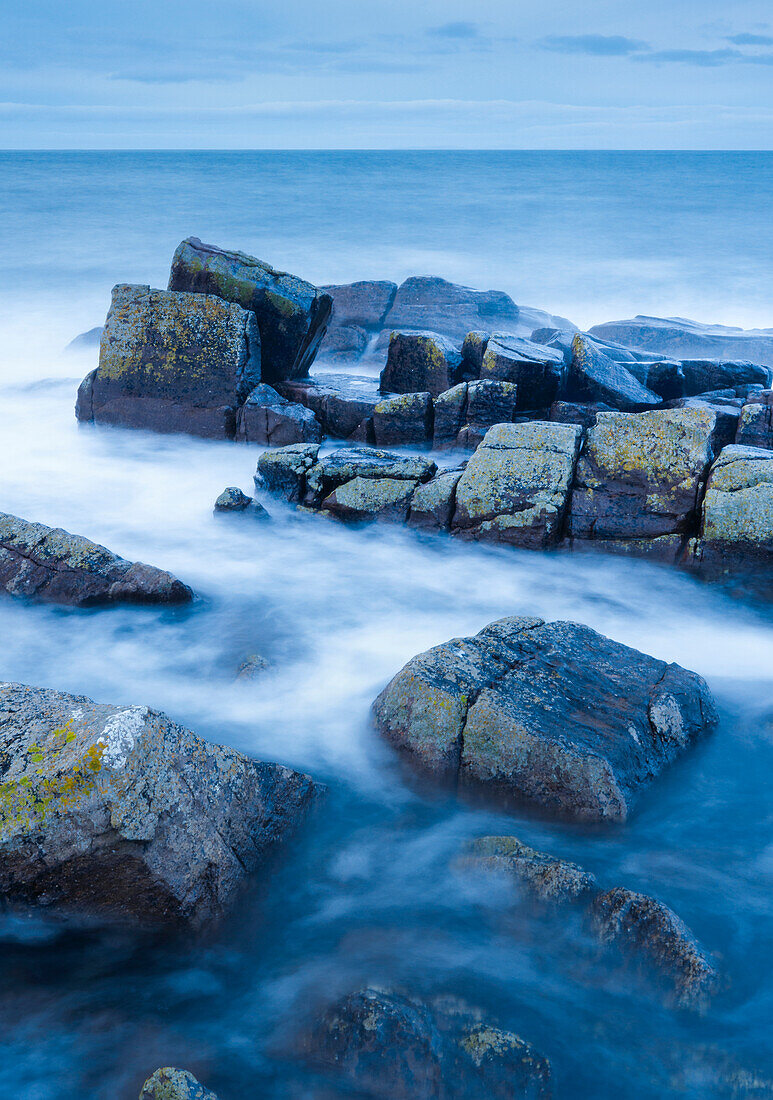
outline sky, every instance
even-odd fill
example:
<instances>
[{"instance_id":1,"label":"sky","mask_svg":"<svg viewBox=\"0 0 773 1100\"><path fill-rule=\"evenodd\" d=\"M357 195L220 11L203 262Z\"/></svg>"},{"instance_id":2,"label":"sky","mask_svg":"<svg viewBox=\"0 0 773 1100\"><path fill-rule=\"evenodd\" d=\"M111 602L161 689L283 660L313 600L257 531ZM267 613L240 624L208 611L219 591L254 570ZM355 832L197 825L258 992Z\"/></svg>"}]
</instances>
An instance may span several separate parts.
<instances>
[{"instance_id":1,"label":"sky","mask_svg":"<svg viewBox=\"0 0 773 1100\"><path fill-rule=\"evenodd\" d=\"M773 14L769 0L562 0L232 0L134 0L130 3L81 0L0 0L0 148L520 148L773 149Z\"/></svg>"}]
</instances>

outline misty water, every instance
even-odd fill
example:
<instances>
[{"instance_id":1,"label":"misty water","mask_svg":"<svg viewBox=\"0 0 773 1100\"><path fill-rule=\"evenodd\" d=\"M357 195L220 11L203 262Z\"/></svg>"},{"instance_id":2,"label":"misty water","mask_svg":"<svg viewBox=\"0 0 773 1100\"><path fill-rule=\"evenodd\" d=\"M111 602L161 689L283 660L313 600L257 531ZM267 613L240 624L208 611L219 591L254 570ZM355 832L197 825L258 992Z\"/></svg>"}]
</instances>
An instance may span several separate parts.
<instances>
[{"instance_id":1,"label":"misty water","mask_svg":"<svg viewBox=\"0 0 773 1100\"><path fill-rule=\"evenodd\" d=\"M198 598L189 608L76 611L1 600L2 678L43 685L117 704L148 704L212 740L307 771L329 788L317 816L216 933L202 940L168 940L50 918L0 917L0 1091L19 1100L128 1100L158 1064L186 1065L224 1100L310 1096L314 1084L287 1050L293 1035L322 1003L361 985L400 986L421 995L456 994L532 1042L552 1062L557 1098L725 1096L716 1078L741 1067L772 1077L773 638L770 613L664 568L616 558L533 554L382 527L353 530L266 499L273 522L212 515L213 500L227 484L250 491L259 448L75 424L76 383L95 363L96 352L62 353L70 337L102 321L114 281L164 284L173 248L186 234L249 251L319 282L430 273L510 292L517 301L565 314L584 325L638 312L684 314L715 322L770 326L771 249L763 234L773 163L766 155L478 154L2 154L0 168L5 252L0 310L2 510L86 535L114 551L170 570L193 587ZM625 827L594 829L481 809L414 783L369 725L369 704L387 680L418 651L512 613L570 619L706 676L721 709L721 726L648 790ZM672 906L720 961L724 985L705 1016L665 1007L654 977L633 972L590 942L579 920L538 910L505 882L464 878L452 866L465 839L502 832L584 865L604 883L650 892ZM269 658L272 671L252 683L234 682L238 665L251 652Z\"/></svg>"}]
</instances>

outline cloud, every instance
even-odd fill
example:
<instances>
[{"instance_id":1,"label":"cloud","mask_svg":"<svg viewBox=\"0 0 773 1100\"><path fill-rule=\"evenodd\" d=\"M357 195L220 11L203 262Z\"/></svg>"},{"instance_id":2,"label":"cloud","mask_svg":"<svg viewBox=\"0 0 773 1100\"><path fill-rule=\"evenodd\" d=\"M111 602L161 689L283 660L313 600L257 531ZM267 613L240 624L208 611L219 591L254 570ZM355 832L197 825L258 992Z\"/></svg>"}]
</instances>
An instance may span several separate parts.
<instances>
[{"instance_id":1,"label":"cloud","mask_svg":"<svg viewBox=\"0 0 773 1100\"><path fill-rule=\"evenodd\" d=\"M650 48L646 42L622 36L609 36L597 34L586 35L566 36L550 35L540 40L538 44L544 49L554 52L572 54L583 54L592 56L625 57Z\"/></svg>"},{"instance_id":2,"label":"cloud","mask_svg":"<svg viewBox=\"0 0 773 1100\"><path fill-rule=\"evenodd\" d=\"M480 37L480 29L477 23L464 21L455 21L432 27L427 30L428 34L433 36L456 39L472 39Z\"/></svg>"},{"instance_id":3,"label":"cloud","mask_svg":"<svg viewBox=\"0 0 773 1100\"><path fill-rule=\"evenodd\" d=\"M732 48L721 48L712 50L682 49L676 49L653 51L638 55L635 60L643 62L660 63L673 63L690 65L703 68L716 67L730 63L741 62L752 59L739 50Z\"/></svg>"},{"instance_id":4,"label":"cloud","mask_svg":"<svg viewBox=\"0 0 773 1100\"><path fill-rule=\"evenodd\" d=\"M730 36L726 36L728 41L737 46L773 46L773 36L745 33Z\"/></svg>"}]
</instances>

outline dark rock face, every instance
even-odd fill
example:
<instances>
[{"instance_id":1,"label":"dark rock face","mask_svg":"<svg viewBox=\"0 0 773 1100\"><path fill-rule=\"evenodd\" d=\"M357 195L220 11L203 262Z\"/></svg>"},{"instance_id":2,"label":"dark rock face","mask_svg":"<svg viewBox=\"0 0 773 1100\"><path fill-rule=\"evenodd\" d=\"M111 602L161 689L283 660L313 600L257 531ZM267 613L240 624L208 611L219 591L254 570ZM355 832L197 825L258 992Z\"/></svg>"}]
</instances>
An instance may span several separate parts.
<instances>
[{"instance_id":1,"label":"dark rock face","mask_svg":"<svg viewBox=\"0 0 773 1100\"><path fill-rule=\"evenodd\" d=\"M274 451L267 452L261 455L258 461L256 477L256 484L271 493L282 497L289 502L296 502L302 500L306 490L306 479L309 472L315 465L320 447L315 444L296 444Z\"/></svg>"},{"instance_id":2,"label":"dark rock face","mask_svg":"<svg viewBox=\"0 0 773 1100\"><path fill-rule=\"evenodd\" d=\"M359 357L365 352L370 336L381 328L384 318L394 299L397 288L396 283L385 281L362 281L349 284L322 286L321 290L331 296L333 309L327 333L320 347L320 358L327 360L348 360Z\"/></svg>"},{"instance_id":3,"label":"dark rock face","mask_svg":"<svg viewBox=\"0 0 773 1100\"><path fill-rule=\"evenodd\" d=\"M773 450L773 391L767 390L753 397L749 403L743 405L737 425L737 429L734 442L739 445Z\"/></svg>"},{"instance_id":4,"label":"dark rock face","mask_svg":"<svg viewBox=\"0 0 773 1100\"><path fill-rule=\"evenodd\" d=\"M690 357L707 357L738 358L773 367L773 330L746 331L731 327L706 325L680 318L656 318L641 315L629 320L610 322L592 327L589 331L592 336L615 341L632 348L680 359Z\"/></svg>"},{"instance_id":5,"label":"dark rock face","mask_svg":"<svg viewBox=\"0 0 773 1100\"><path fill-rule=\"evenodd\" d=\"M415 657L393 678L374 703L373 712L378 731L421 770L498 798L530 800L551 813L584 821L625 821L640 790L717 721L709 690L699 676L614 642L582 625L513 617L491 624L474 637L452 640Z\"/></svg>"},{"instance_id":6,"label":"dark rock face","mask_svg":"<svg viewBox=\"0 0 773 1100\"><path fill-rule=\"evenodd\" d=\"M368 989L348 996L328 1010L304 1041L305 1053L309 1061L371 1096L391 1100L534 1100L550 1098L550 1065L524 1039L481 1021L479 1014L457 1003L426 1003L398 993Z\"/></svg>"},{"instance_id":7,"label":"dark rock face","mask_svg":"<svg viewBox=\"0 0 773 1100\"><path fill-rule=\"evenodd\" d=\"M515 414L519 390L515 384L486 378L468 383L467 390L467 398L459 443L470 448L477 447L482 441L489 429L495 425L512 421Z\"/></svg>"},{"instance_id":8,"label":"dark rock face","mask_svg":"<svg viewBox=\"0 0 773 1100\"><path fill-rule=\"evenodd\" d=\"M164 1067L157 1070L144 1084L138 1100L217 1100L217 1096L202 1085L189 1072L171 1067Z\"/></svg>"},{"instance_id":9,"label":"dark rock face","mask_svg":"<svg viewBox=\"0 0 773 1100\"><path fill-rule=\"evenodd\" d=\"M475 868L503 872L512 877L542 899L554 901L567 901L587 898L598 891L596 878L577 864L551 856L530 847L513 836L487 836L474 841L467 847L462 864Z\"/></svg>"},{"instance_id":10,"label":"dark rock face","mask_svg":"<svg viewBox=\"0 0 773 1100\"><path fill-rule=\"evenodd\" d=\"M434 397L456 384L461 376L462 357L460 350L445 337L432 332L411 333L391 332L386 366L381 374L381 389L383 393L408 394L426 390Z\"/></svg>"},{"instance_id":11,"label":"dark rock face","mask_svg":"<svg viewBox=\"0 0 773 1100\"><path fill-rule=\"evenodd\" d=\"M296 276L274 270L268 264L241 252L224 250L204 243L192 236L179 245L173 258L168 289L216 296L239 305L255 314L261 342L263 379L270 383L283 379L304 377L313 361L331 315L332 303L330 296Z\"/></svg>"},{"instance_id":12,"label":"dark rock face","mask_svg":"<svg viewBox=\"0 0 773 1100\"><path fill-rule=\"evenodd\" d=\"M480 373L481 378L513 383L518 386L518 409L533 409L546 408L555 400L562 388L566 371L563 355L558 350L535 344L528 340L516 337L492 336L489 340L483 358Z\"/></svg>"},{"instance_id":13,"label":"dark rock face","mask_svg":"<svg viewBox=\"0 0 773 1100\"><path fill-rule=\"evenodd\" d=\"M441 278L428 276L417 276L408 279L398 288L394 301L384 320L384 327L388 329L417 330L428 330L441 333L451 339L461 341L472 330L512 332L519 320L519 309L508 295L499 291L479 291L451 283Z\"/></svg>"},{"instance_id":14,"label":"dark rock face","mask_svg":"<svg viewBox=\"0 0 773 1100\"><path fill-rule=\"evenodd\" d=\"M249 873L257 869L303 816L316 792L312 779L274 764L257 762L225 747L206 743L162 714L143 707L120 708L50 690L5 683L0 688L0 896L22 903L32 903L144 923L201 926L217 920L229 907Z\"/></svg>"},{"instance_id":15,"label":"dark rock face","mask_svg":"<svg viewBox=\"0 0 773 1100\"><path fill-rule=\"evenodd\" d=\"M610 406L603 403L581 404L563 401L556 401L551 405L548 420L559 423L577 424L586 429L595 425L599 411L613 411Z\"/></svg>"},{"instance_id":16,"label":"dark rock face","mask_svg":"<svg viewBox=\"0 0 773 1100\"><path fill-rule=\"evenodd\" d=\"M236 409L261 378L260 338L254 314L214 296L177 293L124 284L115 286L101 341L99 367L85 378L79 390L76 411L77 419L168 432L183 432L213 438L234 438Z\"/></svg>"},{"instance_id":17,"label":"dark rock face","mask_svg":"<svg viewBox=\"0 0 773 1100\"><path fill-rule=\"evenodd\" d=\"M307 380L299 380L276 384L280 393L292 402L303 404L313 411L325 434L342 439L350 439L363 423L372 417L375 406L382 398L377 380L369 377L344 374L321 373Z\"/></svg>"},{"instance_id":18,"label":"dark rock face","mask_svg":"<svg viewBox=\"0 0 773 1100\"><path fill-rule=\"evenodd\" d=\"M0 512L0 589L11 595L81 607L103 604L133 603L146 604L174 604L190 602L194 596L191 589L169 573L143 563L128 561L83 537Z\"/></svg>"},{"instance_id":19,"label":"dark rock face","mask_svg":"<svg viewBox=\"0 0 773 1100\"><path fill-rule=\"evenodd\" d=\"M434 414L433 445L435 449L452 448L458 445L458 437L466 420L466 414L468 390L468 382L463 382L441 393L434 401Z\"/></svg>"},{"instance_id":20,"label":"dark rock face","mask_svg":"<svg viewBox=\"0 0 773 1100\"><path fill-rule=\"evenodd\" d=\"M375 443L379 447L404 445L423 446L432 439L433 429L433 402L429 392L403 394L382 400L374 407L372 419Z\"/></svg>"},{"instance_id":21,"label":"dark rock face","mask_svg":"<svg viewBox=\"0 0 773 1100\"><path fill-rule=\"evenodd\" d=\"M482 331L472 331L465 336L461 351L462 358L461 371L461 377L466 380L471 380L480 378L483 360L487 347L490 334Z\"/></svg>"},{"instance_id":22,"label":"dark rock face","mask_svg":"<svg viewBox=\"0 0 773 1100\"><path fill-rule=\"evenodd\" d=\"M237 487L227 487L218 497L215 502L214 509L217 512L221 512L242 511L250 507L253 502L253 498L249 497L245 494Z\"/></svg>"},{"instance_id":23,"label":"dark rock face","mask_svg":"<svg viewBox=\"0 0 773 1100\"><path fill-rule=\"evenodd\" d=\"M377 480L382 479L404 481L415 483L428 481L436 471L436 463L421 458L407 457L381 450L365 448L347 448L325 455L309 470L306 477L304 503L318 507L335 489L355 479Z\"/></svg>"},{"instance_id":24,"label":"dark rock face","mask_svg":"<svg viewBox=\"0 0 773 1100\"><path fill-rule=\"evenodd\" d=\"M659 395L648 389L639 381L629 367L614 360L602 352L595 343L578 333L572 340L572 357L568 368L567 395L572 401L596 403L603 402L623 411L633 411L658 405L661 400Z\"/></svg>"},{"instance_id":25,"label":"dark rock face","mask_svg":"<svg viewBox=\"0 0 773 1100\"><path fill-rule=\"evenodd\" d=\"M409 524L415 527L430 529L448 529L454 512L456 488L462 475L462 470L440 472L428 482L417 486L411 498L410 507Z\"/></svg>"},{"instance_id":26,"label":"dark rock face","mask_svg":"<svg viewBox=\"0 0 773 1100\"><path fill-rule=\"evenodd\" d=\"M264 382L255 387L237 413L236 436L238 441L273 446L284 446L303 442L320 443L322 439L322 428L314 413L303 404L292 404Z\"/></svg>"}]
</instances>

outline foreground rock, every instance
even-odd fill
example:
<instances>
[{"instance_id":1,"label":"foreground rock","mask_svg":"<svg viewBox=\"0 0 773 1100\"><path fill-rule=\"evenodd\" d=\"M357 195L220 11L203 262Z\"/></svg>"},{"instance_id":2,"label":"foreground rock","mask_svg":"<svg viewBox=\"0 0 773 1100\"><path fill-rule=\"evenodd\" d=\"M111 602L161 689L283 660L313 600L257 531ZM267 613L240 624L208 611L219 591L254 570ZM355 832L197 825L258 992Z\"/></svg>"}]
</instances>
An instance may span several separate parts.
<instances>
[{"instance_id":1,"label":"foreground rock","mask_svg":"<svg viewBox=\"0 0 773 1100\"><path fill-rule=\"evenodd\" d=\"M405 333L396 331L391 334L386 365L381 374L380 385L384 393L410 394L427 390L434 398L460 381L462 366L462 355L460 349L445 337L433 332Z\"/></svg>"},{"instance_id":2,"label":"foreground rock","mask_svg":"<svg viewBox=\"0 0 773 1100\"><path fill-rule=\"evenodd\" d=\"M141 604L176 604L190 602L194 596L191 589L169 573L146 564L123 559L102 546L83 537L0 512L0 589L11 595L80 607L104 604L132 603Z\"/></svg>"},{"instance_id":3,"label":"foreground rock","mask_svg":"<svg viewBox=\"0 0 773 1100\"><path fill-rule=\"evenodd\" d=\"M225 747L205 742L164 715L144 707L121 708L51 690L5 682L0 691L0 899L150 924L206 926L226 913L248 876L260 867L303 816L317 791L310 778L278 765L255 761Z\"/></svg>"},{"instance_id":4,"label":"foreground rock","mask_svg":"<svg viewBox=\"0 0 773 1100\"><path fill-rule=\"evenodd\" d=\"M451 640L411 659L385 688L373 704L373 716L380 733L423 772L507 802L531 801L550 813L586 821L625 821L641 789L717 722L716 712L706 684L696 674L647 656L578 624L512 617L491 624L474 637Z\"/></svg>"},{"instance_id":5,"label":"foreground rock","mask_svg":"<svg viewBox=\"0 0 773 1100\"><path fill-rule=\"evenodd\" d=\"M329 1009L304 1041L305 1056L313 1065L370 1096L393 1100L504 1100L550 1098L550 1064L520 1037L482 1021L478 1013L450 1000L427 1003L396 992L368 989L348 996Z\"/></svg>"},{"instance_id":6,"label":"foreground rock","mask_svg":"<svg viewBox=\"0 0 773 1100\"><path fill-rule=\"evenodd\" d=\"M491 837L478 838L469 845L459 865L463 868L495 871L506 874L541 900L555 903L580 902L589 918L593 932L602 942L611 944L656 970L666 981L676 1002L683 1007L703 1008L716 988L718 979L716 966L686 926L670 908L656 899L620 887L602 892L594 876L578 865L532 849L513 836Z\"/></svg>"},{"instance_id":7,"label":"foreground rock","mask_svg":"<svg viewBox=\"0 0 773 1100\"><path fill-rule=\"evenodd\" d=\"M297 276L275 270L264 262L246 254L205 244L192 236L181 243L174 254L169 281L169 290L212 295L237 304L255 315L260 333L263 380L270 383L283 379L302 377L306 375L325 332L332 308L331 297Z\"/></svg>"},{"instance_id":8,"label":"foreground rock","mask_svg":"<svg viewBox=\"0 0 773 1100\"><path fill-rule=\"evenodd\" d=\"M746 330L718 325L707 325L681 318L659 318L640 315L632 319L610 322L595 326L589 330L591 335L618 342L630 347L678 358L718 357L749 360L754 363L773 366L773 330Z\"/></svg>"},{"instance_id":9,"label":"foreground rock","mask_svg":"<svg viewBox=\"0 0 773 1100\"><path fill-rule=\"evenodd\" d=\"M100 343L99 366L80 383L75 414L81 420L168 432L185 432L210 438L234 438L236 411L261 378L261 345L255 314L215 296L152 290L149 286L116 285Z\"/></svg>"},{"instance_id":10,"label":"foreground rock","mask_svg":"<svg viewBox=\"0 0 773 1100\"><path fill-rule=\"evenodd\" d=\"M171 1067L165 1067L157 1070L145 1083L140 1093L139 1100L218 1100L217 1096L202 1085L189 1072Z\"/></svg>"}]
</instances>

